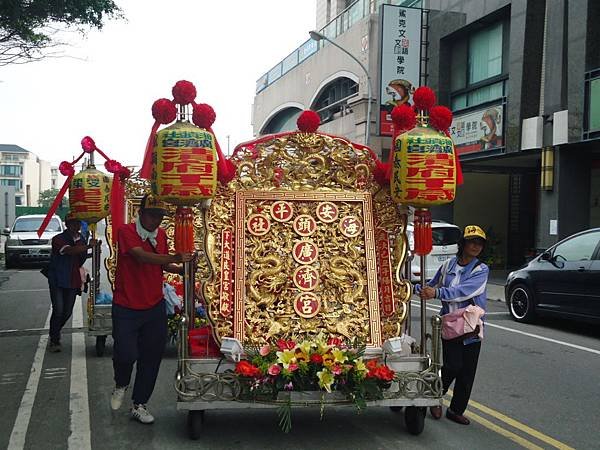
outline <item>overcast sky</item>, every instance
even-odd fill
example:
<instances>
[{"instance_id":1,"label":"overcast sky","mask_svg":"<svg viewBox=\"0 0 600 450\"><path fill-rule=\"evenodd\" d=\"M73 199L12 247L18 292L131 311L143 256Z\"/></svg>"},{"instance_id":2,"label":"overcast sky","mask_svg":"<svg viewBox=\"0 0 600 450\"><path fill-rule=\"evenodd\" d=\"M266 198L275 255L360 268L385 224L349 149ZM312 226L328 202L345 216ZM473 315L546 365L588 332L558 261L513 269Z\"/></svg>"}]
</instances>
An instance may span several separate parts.
<instances>
[{"instance_id":1,"label":"overcast sky","mask_svg":"<svg viewBox=\"0 0 600 450\"><path fill-rule=\"evenodd\" d=\"M195 102L211 104L218 116L213 127L223 150L227 151L227 134L232 148L237 144L252 137L251 110L257 79L306 40L316 21L314 0L202 0L114 0L124 11L127 21L111 21L100 31L92 31L83 40L76 33L69 36L75 44L65 52L77 58L48 59L30 64L0 67L0 143L18 145L53 163L71 159L81 152L80 139L89 134L107 155L125 164L140 164L148 135L154 120L151 114L151 105L158 97L172 98L171 88L180 78L194 82L198 92Z\"/></svg>"}]
</instances>

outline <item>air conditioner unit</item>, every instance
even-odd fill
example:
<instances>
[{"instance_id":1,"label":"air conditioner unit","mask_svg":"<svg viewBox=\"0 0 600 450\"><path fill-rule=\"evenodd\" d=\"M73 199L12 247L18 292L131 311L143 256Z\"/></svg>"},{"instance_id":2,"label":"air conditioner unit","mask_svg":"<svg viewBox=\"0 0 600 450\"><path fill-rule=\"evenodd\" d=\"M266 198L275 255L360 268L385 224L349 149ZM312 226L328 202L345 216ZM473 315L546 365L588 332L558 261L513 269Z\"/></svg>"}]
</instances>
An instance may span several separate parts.
<instances>
[{"instance_id":1,"label":"air conditioner unit","mask_svg":"<svg viewBox=\"0 0 600 450\"><path fill-rule=\"evenodd\" d=\"M522 150L529 149L541 148L543 144L543 117L538 116L526 119L524 119L522 124L521 147Z\"/></svg>"},{"instance_id":2,"label":"air conditioner unit","mask_svg":"<svg viewBox=\"0 0 600 450\"><path fill-rule=\"evenodd\" d=\"M562 111L558 111L553 114L553 139L552 141L553 145L556 145L568 143L568 110L564 110Z\"/></svg>"}]
</instances>

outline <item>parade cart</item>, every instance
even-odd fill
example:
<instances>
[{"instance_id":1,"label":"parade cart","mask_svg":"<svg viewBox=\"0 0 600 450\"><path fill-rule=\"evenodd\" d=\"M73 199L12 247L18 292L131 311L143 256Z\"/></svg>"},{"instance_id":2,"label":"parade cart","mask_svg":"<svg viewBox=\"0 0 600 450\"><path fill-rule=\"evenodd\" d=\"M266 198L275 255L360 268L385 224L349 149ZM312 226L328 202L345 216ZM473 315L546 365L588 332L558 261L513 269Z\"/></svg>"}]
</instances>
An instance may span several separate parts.
<instances>
[{"instance_id":1,"label":"parade cart","mask_svg":"<svg viewBox=\"0 0 600 450\"><path fill-rule=\"evenodd\" d=\"M268 398L249 398L245 378L238 373L236 359L248 357L249 351L279 340L309 341L321 334L346 342L364 342L364 359L376 359L395 372L393 380L378 399L365 402L368 406L405 407L405 423L409 433L418 434L423 431L426 407L440 405L442 393L440 374L440 319L435 315L429 336L423 332L419 346L406 334L412 285L401 274L407 255L406 221L408 209L393 203L389 187L382 187L375 179L376 162L369 149L341 138L316 133L296 132L268 137L238 146L231 160L236 169L235 177L225 186L221 185L209 206L194 209L198 215L196 237L204 252L196 271L186 272L186 282L200 280L214 339L218 342L224 355L219 358L202 356L202 344L195 346L187 324L193 323L194 305L184 300L185 315L181 323L175 384L178 397L177 408L188 411L188 432L193 439L200 437L204 413L208 410L238 408L278 408L294 406L355 405L354 401L339 392L309 391L280 391ZM427 351L427 338L433 343Z\"/></svg>"},{"instance_id":2,"label":"parade cart","mask_svg":"<svg viewBox=\"0 0 600 450\"><path fill-rule=\"evenodd\" d=\"M197 259L184 265L184 299L178 335L178 362L175 380L178 409L188 411L188 430L191 438L200 438L204 411L218 409L277 408L283 431L291 429L291 407L325 405L364 407L382 406L404 411L405 425L412 435L423 432L426 407L441 405L442 387L440 376L441 319L434 315L429 334L424 301L420 302L420 340L410 337L410 301L413 285L403 276L408 250L406 230L409 205L419 208L415 214L415 253L420 256L424 274L425 255L431 250L431 221L427 206L453 201L456 178L453 143L444 133L452 114L444 107L432 108L436 98L431 90L419 88L414 95L416 108L429 110L435 129L428 127L426 112L407 107L392 115L396 130L391 163L382 163L369 148L342 138L318 132L320 117L309 110L298 116L298 131L266 136L237 146L232 156L225 160L211 128L216 115L209 105L195 103L196 89L189 81L179 81L172 89L174 100L158 99L151 110L155 119L140 174L151 181L152 194L177 207L172 224L175 252L200 251ZM199 329L194 325L198 296L207 312L209 325ZM176 122L157 132L159 125Z\"/></svg>"}]
</instances>

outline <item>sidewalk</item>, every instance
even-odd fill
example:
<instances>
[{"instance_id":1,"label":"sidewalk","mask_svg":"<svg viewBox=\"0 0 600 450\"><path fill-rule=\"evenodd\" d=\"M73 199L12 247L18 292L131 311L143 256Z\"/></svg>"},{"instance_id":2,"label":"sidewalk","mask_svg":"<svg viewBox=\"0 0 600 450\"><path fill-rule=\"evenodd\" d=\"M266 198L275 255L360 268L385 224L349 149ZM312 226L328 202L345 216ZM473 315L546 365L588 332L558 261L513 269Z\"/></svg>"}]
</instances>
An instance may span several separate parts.
<instances>
[{"instance_id":1,"label":"sidewalk","mask_svg":"<svg viewBox=\"0 0 600 450\"><path fill-rule=\"evenodd\" d=\"M500 301L504 302L505 300L504 286L506 281L507 276L509 272L508 270L491 270L488 278L487 291L487 296L488 300L493 301Z\"/></svg>"}]
</instances>

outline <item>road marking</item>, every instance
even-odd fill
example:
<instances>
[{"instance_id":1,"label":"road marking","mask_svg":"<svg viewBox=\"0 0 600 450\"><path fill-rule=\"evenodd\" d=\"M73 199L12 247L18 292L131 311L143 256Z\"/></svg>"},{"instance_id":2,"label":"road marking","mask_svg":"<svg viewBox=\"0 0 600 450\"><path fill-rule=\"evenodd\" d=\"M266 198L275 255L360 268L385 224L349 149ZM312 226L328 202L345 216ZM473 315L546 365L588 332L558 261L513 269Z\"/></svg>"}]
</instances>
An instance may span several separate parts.
<instances>
[{"instance_id":1,"label":"road marking","mask_svg":"<svg viewBox=\"0 0 600 450\"><path fill-rule=\"evenodd\" d=\"M46 289L33 289L13 290L4 290L0 291L0 294L12 294L16 293L33 292L48 292L48 288L44 288Z\"/></svg>"},{"instance_id":2,"label":"road marking","mask_svg":"<svg viewBox=\"0 0 600 450\"><path fill-rule=\"evenodd\" d=\"M91 449L91 434L87 377L85 337L83 332L72 333L72 351L71 372L70 395L69 410L70 408L70 428L71 432L68 439L68 449L76 450L85 449L83 450ZM83 312L80 295L78 296L75 303L73 318L73 324L83 324Z\"/></svg>"},{"instance_id":3,"label":"road marking","mask_svg":"<svg viewBox=\"0 0 600 450\"><path fill-rule=\"evenodd\" d=\"M65 378L67 374L67 369L65 368L48 368L43 371L45 372L44 373L43 378L47 380L55 379L60 378Z\"/></svg>"},{"instance_id":4,"label":"road marking","mask_svg":"<svg viewBox=\"0 0 600 450\"><path fill-rule=\"evenodd\" d=\"M42 335L39 340L37 349L34 357L30 374L19 408L10 438L8 448L13 449L13 448L20 449L24 448L27 432L38 387L42 367L48 340L48 335ZM49 324L52 310L50 308L46 320L45 327L49 327Z\"/></svg>"},{"instance_id":5,"label":"road marking","mask_svg":"<svg viewBox=\"0 0 600 450\"><path fill-rule=\"evenodd\" d=\"M524 438L514 433L499 426L479 415L469 411L468 415L470 419L499 434L505 437L523 447L530 450L543 450L543 448ZM448 407L451 403L445 399L443 401L444 405ZM472 403L470 400L470 404Z\"/></svg>"},{"instance_id":6,"label":"road marking","mask_svg":"<svg viewBox=\"0 0 600 450\"><path fill-rule=\"evenodd\" d=\"M500 329L522 335L553 343L588 352L595 354L600 355L600 350L598 350L578 345L538 335L499 325L487 321L486 326ZM439 308L426 307L427 310L435 312L439 312ZM411 300L411 303L413 306L420 307L419 302L415 300Z\"/></svg>"},{"instance_id":7,"label":"road marking","mask_svg":"<svg viewBox=\"0 0 600 450\"><path fill-rule=\"evenodd\" d=\"M469 405L509 425L542 441L551 446L561 450L574 450L573 448L555 439L525 425L503 414L475 401L470 400ZM451 393L451 389L447 392Z\"/></svg>"}]
</instances>

